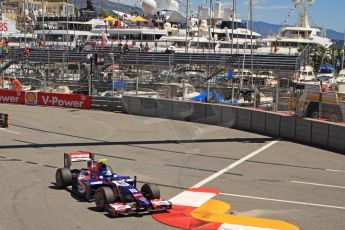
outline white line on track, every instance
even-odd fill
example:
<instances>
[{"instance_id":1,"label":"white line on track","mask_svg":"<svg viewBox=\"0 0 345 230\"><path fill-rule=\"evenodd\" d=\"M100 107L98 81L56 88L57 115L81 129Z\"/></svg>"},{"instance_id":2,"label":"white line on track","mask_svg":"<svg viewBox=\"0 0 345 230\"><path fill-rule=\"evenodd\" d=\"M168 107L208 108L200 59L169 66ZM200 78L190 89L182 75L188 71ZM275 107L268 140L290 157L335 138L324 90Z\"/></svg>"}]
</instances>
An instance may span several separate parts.
<instances>
[{"instance_id":1,"label":"white line on track","mask_svg":"<svg viewBox=\"0 0 345 230\"><path fill-rule=\"evenodd\" d=\"M345 173L345 171L343 170L327 169L325 170L327 171L338 172Z\"/></svg>"},{"instance_id":2,"label":"white line on track","mask_svg":"<svg viewBox=\"0 0 345 230\"><path fill-rule=\"evenodd\" d=\"M0 128L0 132L1 131L12 133L19 135L21 134L18 132L12 131L4 128Z\"/></svg>"},{"instance_id":3,"label":"white line on track","mask_svg":"<svg viewBox=\"0 0 345 230\"><path fill-rule=\"evenodd\" d=\"M265 145L259 149L251 153L237 161L233 163L221 170L215 173L207 178L192 186L192 188L198 188L213 180L230 170L241 164L247 160L255 156L261 152L272 146L278 142L279 140L275 141L273 141Z\"/></svg>"},{"instance_id":4,"label":"white line on track","mask_svg":"<svg viewBox=\"0 0 345 230\"><path fill-rule=\"evenodd\" d=\"M345 207L338 206L334 206L321 204L311 203L294 201L284 200L267 198L250 196L241 195L235 194L223 193L219 193L220 195L237 197L244 198L260 200L271 201L278 202L295 204L311 206L321 207L328 208L345 210Z\"/></svg>"},{"instance_id":5,"label":"white line on track","mask_svg":"<svg viewBox=\"0 0 345 230\"><path fill-rule=\"evenodd\" d=\"M316 186L327 187L336 188L345 189L345 187L343 186L330 185L324 184L312 183L308 182L296 181L290 181L293 183L303 184Z\"/></svg>"}]
</instances>

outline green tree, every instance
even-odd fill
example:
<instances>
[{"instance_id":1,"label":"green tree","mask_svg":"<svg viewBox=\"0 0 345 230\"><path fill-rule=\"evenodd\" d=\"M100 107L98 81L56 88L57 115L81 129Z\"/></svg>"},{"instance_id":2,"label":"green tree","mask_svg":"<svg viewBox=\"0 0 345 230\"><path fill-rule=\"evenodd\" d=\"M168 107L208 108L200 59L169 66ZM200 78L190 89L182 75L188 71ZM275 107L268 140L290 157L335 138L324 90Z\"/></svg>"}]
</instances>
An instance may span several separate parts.
<instances>
[{"instance_id":1,"label":"green tree","mask_svg":"<svg viewBox=\"0 0 345 230\"><path fill-rule=\"evenodd\" d=\"M108 17L110 14L108 11L109 10L102 10L101 12L101 16L104 18Z\"/></svg>"},{"instance_id":2,"label":"green tree","mask_svg":"<svg viewBox=\"0 0 345 230\"><path fill-rule=\"evenodd\" d=\"M324 61L324 58L326 54L327 50L325 47L319 46L314 46L310 48L309 52L309 56L312 62L314 68L316 68L320 66Z\"/></svg>"}]
</instances>

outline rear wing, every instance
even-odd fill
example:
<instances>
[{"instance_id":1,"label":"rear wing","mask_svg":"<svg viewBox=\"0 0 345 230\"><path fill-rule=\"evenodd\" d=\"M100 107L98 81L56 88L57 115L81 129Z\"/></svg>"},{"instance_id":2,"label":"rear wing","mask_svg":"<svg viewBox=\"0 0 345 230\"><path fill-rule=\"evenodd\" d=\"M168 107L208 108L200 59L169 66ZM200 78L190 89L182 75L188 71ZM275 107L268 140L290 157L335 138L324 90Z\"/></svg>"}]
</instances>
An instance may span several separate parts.
<instances>
[{"instance_id":1,"label":"rear wing","mask_svg":"<svg viewBox=\"0 0 345 230\"><path fill-rule=\"evenodd\" d=\"M64 153L64 167L66 168L70 168L72 164L72 162L91 161L94 160L94 155L96 154L89 152L74 152L70 153Z\"/></svg>"}]
</instances>

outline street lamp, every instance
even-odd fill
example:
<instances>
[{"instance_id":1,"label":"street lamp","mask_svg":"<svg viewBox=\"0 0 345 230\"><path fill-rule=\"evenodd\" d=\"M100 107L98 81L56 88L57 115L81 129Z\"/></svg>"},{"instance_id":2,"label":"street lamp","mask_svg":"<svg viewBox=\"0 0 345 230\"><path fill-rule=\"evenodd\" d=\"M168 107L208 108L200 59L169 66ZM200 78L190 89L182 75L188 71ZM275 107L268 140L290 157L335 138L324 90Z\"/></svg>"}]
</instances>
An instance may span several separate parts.
<instances>
[{"instance_id":1,"label":"street lamp","mask_svg":"<svg viewBox=\"0 0 345 230\"><path fill-rule=\"evenodd\" d=\"M90 70L88 82L89 91L89 95L92 95L92 82L93 66L93 62L94 56L93 54L89 54L86 56L87 60L91 61L90 62Z\"/></svg>"}]
</instances>

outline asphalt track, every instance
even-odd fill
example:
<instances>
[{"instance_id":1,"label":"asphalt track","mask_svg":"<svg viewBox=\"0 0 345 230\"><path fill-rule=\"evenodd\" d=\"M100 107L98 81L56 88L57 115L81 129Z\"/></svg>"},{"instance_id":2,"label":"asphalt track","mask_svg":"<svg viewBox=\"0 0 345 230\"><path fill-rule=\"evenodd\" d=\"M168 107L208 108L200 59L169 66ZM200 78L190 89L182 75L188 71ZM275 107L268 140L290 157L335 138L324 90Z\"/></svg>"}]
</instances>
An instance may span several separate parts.
<instances>
[{"instance_id":1,"label":"asphalt track","mask_svg":"<svg viewBox=\"0 0 345 230\"><path fill-rule=\"evenodd\" d=\"M225 128L175 121L134 116L117 113L56 108L9 105L0 104L0 112L9 114L11 126L7 129L0 129L0 230L26 229L172 229L155 221L149 216L140 217L110 218L102 212L95 211L94 204L78 200L65 190L55 190L53 185L56 168L63 166L63 152L85 150L101 154L98 158L107 158L109 163L118 174L137 176L139 181L156 183L160 185L161 193L164 198L171 198L189 187L200 184L219 189L221 193L215 198L230 203L235 214L283 220L294 224L305 230L343 230L345 225L345 156L331 152L280 140L275 143L273 138ZM245 157L249 158L240 162Z\"/></svg>"}]
</instances>

